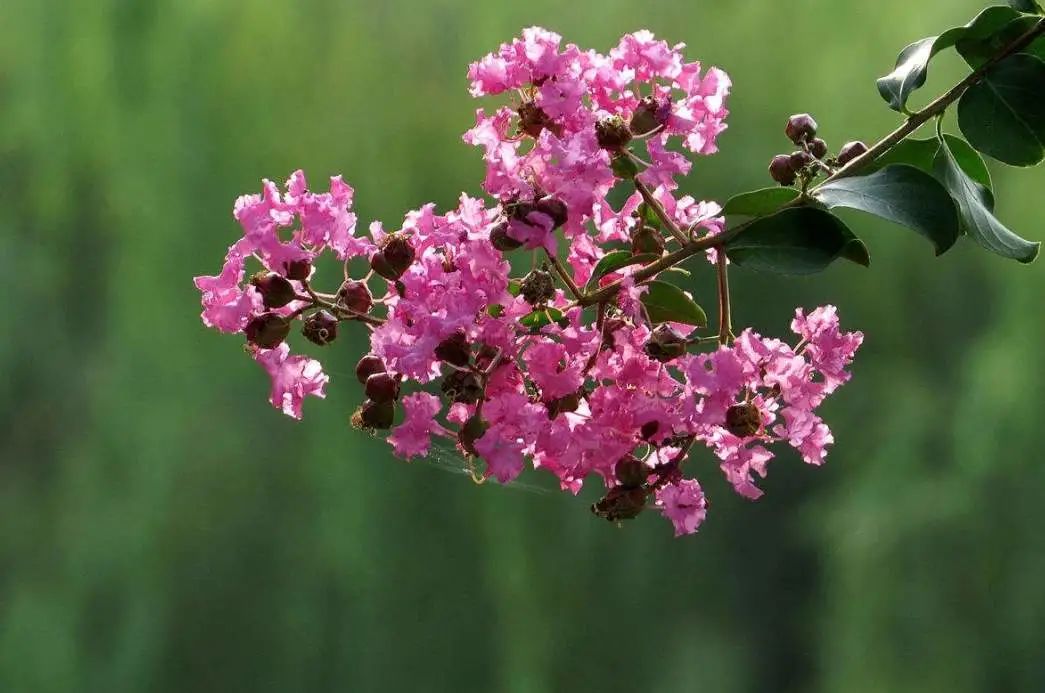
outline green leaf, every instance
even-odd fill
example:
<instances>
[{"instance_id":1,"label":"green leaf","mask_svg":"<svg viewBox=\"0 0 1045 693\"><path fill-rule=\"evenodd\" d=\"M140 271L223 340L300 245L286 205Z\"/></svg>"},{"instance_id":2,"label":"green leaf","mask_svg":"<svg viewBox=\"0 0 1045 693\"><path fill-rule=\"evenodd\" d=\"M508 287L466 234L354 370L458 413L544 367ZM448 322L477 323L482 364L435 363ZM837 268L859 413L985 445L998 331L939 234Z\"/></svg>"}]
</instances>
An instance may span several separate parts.
<instances>
[{"instance_id":1,"label":"green leaf","mask_svg":"<svg viewBox=\"0 0 1045 693\"><path fill-rule=\"evenodd\" d=\"M535 331L554 322L558 323L564 319L563 313L558 309L551 307L537 309L521 318L519 323L533 331Z\"/></svg>"},{"instance_id":2,"label":"green leaf","mask_svg":"<svg viewBox=\"0 0 1045 693\"><path fill-rule=\"evenodd\" d=\"M935 176L934 162L941 145L937 137L929 139L906 139L878 158L866 168L869 173L880 170L893 164L909 164ZM950 134L944 135L952 152L963 171L975 181L992 192L989 208L993 209L993 185L990 173L982 157L965 140Z\"/></svg>"},{"instance_id":3,"label":"green leaf","mask_svg":"<svg viewBox=\"0 0 1045 693\"><path fill-rule=\"evenodd\" d=\"M966 62L975 69L979 68L997 54L1005 47L1028 31L1039 21L1040 17L1021 15L1011 21L1004 27L987 36L977 37L966 37L956 43L956 49ZM1019 53L1029 53L1045 60L1045 39L1039 39L1023 49Z\"/></svg>"},{"instance_id":4,"label":"green leaf","mask_svg":"<svg viewBox=\"0 0 1045 693\"><path fill-rule=\"evenodd\" d=\"M958 119L960 128L971 144L980 151L1012 166L1030 166L1041 162L1045 157L1045 61L1029 54L1017 54L1007 58L989 70L981 82L969 88L958 103Z\"/></svg>"},{"instance_id":5,"label":"green leaf","mask_svg":"<svg viewBox=\"0 0 1045 693\"><path fill-rule=\"evenodd\" d=\"M609 253L600 259L593 270L591 278L588 282L589 287L594 286L602 277L625 267L637 264L646 264L655 260L660 256L651 253L634 255L628 250L618 250Z\"/></svg>"},{"instance_id":6,"label":"green leaf","mask_svg":"<svg viewBox=\"0 0 1045 693\"><path fill-rule=\"evenodd\" d=\"M1018 236L1007 228L994 216L986 203L988 199L988 191L969 177L959 166L949 146L944 142L936 158L935 166L939 176L957 204L961 223L965 231L981 246L1004 257L1015 259L1025 263L1033 261L1038 254L1040 243L1030 242Z\"/></svg>"},{"instance_id":7,"label":"green leaf","mask_svg":"<svg viewBox=\"0 0 1045 693\"><path fill-rule=\"evenodd\" d=\"M504 315L504 307L499 303L492 303L486 310L486 314L493 318L498 318Z\"/></svg>"},{"instance_id":8,"label":"green leaf","mask_svg":"<svg viewBox=\"0 0 1045 693\"><path fill-rule=\"evenodd\" d=\"M868 267L870 260L866 247L838 218L826 211L813 207L797 207L784 210L768 217L758 219L726 243L727 256L739 265L753 269L788 274L812 274L823 270L836 259L841 257Z\"/></svg>"},{"instance_id":9,"label":"green leaf","mask_svg":"<svg viewBox=\"0 0 1045 693\"><path fill-rule=\"evenodd\" d=\"M778 186L742 193L734 196L727 201L723 209L723 214L730 216L762 216L776 212L783 206L792 202L799 197L799 192L795 188Z\"/></svg>"},{"instance_id":10,"label":"green leaf","mask_svg":"<svg viewBox=\"0 0 1045 693\"><path fill-rule=\"evenodd\" d=\"M661 281L652 281L647 284L648 290L642 295L641 300L652 323L675 322L701 327L707 326L707 317L703 309L688 294L675 285Z\"/></svg>"},{"instance_id":11,"label":"green leaf","mask_svg":"<svg viewBox=\"0 0 1045 693\"><path fill-rule=\"evenodd\" d=\"M1018 12L1010 7L994 6L983 11L967 25L950 29L939 36L926 38L909 45L900 53L894 71L876 81L880 95L894 110L905 112L908 99L913 92L923 86L926 80L929 62L939 52L953 46L960 40L986 37L994 33L1019 16Z\"/></svg>"},{"instance_id":12,"label":"green leaf","mask_svg":"<svg viewBox=\"0 0 1045 693\"><path fill-rule=\"evenodd\" d=\"M613 173L617 178L626 179L633 179L639 172L636 163L629 157L622 155L615 155L611 161L611 169Z\"/></svg>"},{"instance_id":13,"label":"green leaf","mask_svg":"<svg viewBox=\"0 0 1045 693\"><path fill-rule=\"evenodd\" d=\"M1008 4L1013 8L1021 12L1041 14L1043 13L1042 7L1034 0L1008 0Z\"/></svg>"},{"instance_id":14,"label":"green leaf","mask_svg":"<svg viewBox=\"0 0 1045 693\"><path fill-rule=\"evenodd\" d=\"M943 253L955 243L959 235L957 212L948 191L933 176L914 166L903 164L893 164L869 175L843 178L821 186L815 196L829 208L843 207L862 211L907 227L922 235L932 242L938 255Z\"/></svg>"}]
</instances>

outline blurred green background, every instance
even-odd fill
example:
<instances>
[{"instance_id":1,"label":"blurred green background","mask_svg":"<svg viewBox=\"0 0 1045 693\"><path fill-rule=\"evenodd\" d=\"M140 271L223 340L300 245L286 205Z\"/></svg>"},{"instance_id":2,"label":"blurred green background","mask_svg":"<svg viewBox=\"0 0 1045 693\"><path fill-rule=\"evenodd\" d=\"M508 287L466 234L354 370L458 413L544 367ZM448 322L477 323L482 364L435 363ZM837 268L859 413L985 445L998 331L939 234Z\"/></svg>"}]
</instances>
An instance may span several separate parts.
<instances>
[{"instance_id":1,"label":"blurred green background","mask_svg":"<svg viewBox=\"0 0 1045 693\"><path fill-rule=\"evenodd\" d=\"M345 425L361 393L351 374L364 334L341 340L325 358L333 377L327 401L310 400L300 424L269 408L265 375L240 352L239 340L203 329L192 275L215 273L238 228L229 213L235 196L302 166L315 182L340 171L356 188L360 219L396 224L404 211L429 200L451 205L460 190L478 191L481 156L459 140L478 104L467 96L466 64L533 23L548 26L580 45L608 49L622 33L644 27L689 46L687 56L726 68L736 84L721 155L698 161L686 190L709 200L766 184L765 163L786 147L781 124L790 112L812 111L830 144L879 137L898 122L873 88L905 43L966 21L983 6L975 0L920 2L591 0L482 3L467 0L243 2L224 0L6 0L0 10L0 259L9 310L0 359L0 691L46 691L920 691L1045 691L1045 468L1041 456L1045 266L1006 262L965 242L941 259L916 235L856 215L851 219L875 257L870 271L848 265L802 281L735 271L736 320L768 332L784 332L794 305L839 304L844 324L868 334L853 379L825 408L839 443L820 471L785 453L773 464L763 500L752 504L733 495L707 456L700 476L715 504L699 536L674 541L668 523L648 516L619 530L587 513L594 487L579 499L471 484L467 478L393 460L384 446ZM1044 171L995 168L1001 218L1029 238L1045 240ZM956 58L935 62L926 96L946 89L961 73Z\"/></svg>"}]
</instances>

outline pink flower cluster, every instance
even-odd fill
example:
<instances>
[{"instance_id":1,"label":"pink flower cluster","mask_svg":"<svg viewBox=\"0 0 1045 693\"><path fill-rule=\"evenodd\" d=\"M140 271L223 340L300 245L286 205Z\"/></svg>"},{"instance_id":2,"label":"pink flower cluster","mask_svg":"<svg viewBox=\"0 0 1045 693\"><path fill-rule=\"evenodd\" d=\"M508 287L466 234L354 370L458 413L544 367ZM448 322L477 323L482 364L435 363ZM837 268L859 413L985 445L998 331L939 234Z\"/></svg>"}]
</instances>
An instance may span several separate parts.
<instances>
[{"instance_id":1,"label":"pink flower cluster","mask_svg":"<svg viewBox=\"0 0 1045 693\"><path fill-rule=\"evenodd\" d=\"M820 465L834 439L815 409L843 383L862 334L842 332L833 306L795 312L793 345L753 333L702 335L693 325L655 317L646 303L651 279L637 274L673 240L662 235L661 225L713 236L724 228L718 205L675 194L677 177L689 171L690 161L669 147L673 141L694 154L712 154L724 125L729 79L722 71L684 62L680 50L643 32L627 35L606 55L580 49L548 31L534 28L471 66L469 76L475 97L510 92L515 103L479 117L464 139L485 149L488 202L462 194L458 206L440 215L432 204L413 211L390 233L377 221L358 236L350 188L335 176L328 192L312 193L300 171L293 173L283 189L265 180L261 194L239 198L233 212L244 234L229 250L219 275L195 278L202 297L204 324L223 332L245 334L249 352L271 377L271 405L298 419L306 396L324 397L328 378L315 358L291 354L287 341L293 326L317 347L330 345L343 323L358 323L369 331L370 349L355 369L367 397L352 420L366 430L386 430L395 455L408 459L429 454L434 438L446 439L500 483L512 482L528 465L551 472L565 490L576 494L590 477L601 478L607 494L592 508L597 515L618 522L655 507L673 523L676 535L694 533L706 517L707 499L685 463L702 444L740 495L756 499L775 445L792 446L807 463ZM337 287L317 288L315 263L326 252L345 264ZM523 246L534 251L525 277L515 277L506 255ZM600 260L624 247L636 260L595 274ZM606 199L617 184L633 185L636 192L617 210ZM348 271L354 258L369 262L370 271L356 279ZM598 289L611 291L599 301L587 300ZM558 230L567 241L561 260ZM247 263L259 270L247 278Z\"/></svg>"}]
</instances>

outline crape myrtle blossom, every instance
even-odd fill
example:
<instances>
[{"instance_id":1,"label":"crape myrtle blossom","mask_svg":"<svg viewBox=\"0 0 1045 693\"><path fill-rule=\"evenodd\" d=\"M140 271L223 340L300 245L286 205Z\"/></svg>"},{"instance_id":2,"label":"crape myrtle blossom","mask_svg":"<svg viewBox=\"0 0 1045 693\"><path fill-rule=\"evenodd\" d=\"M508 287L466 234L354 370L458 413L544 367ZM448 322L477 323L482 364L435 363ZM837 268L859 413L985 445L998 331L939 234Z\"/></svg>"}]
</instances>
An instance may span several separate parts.
<instances>
[{"instance_id":1,"label":"crape myrtle blossom","mask_svg":"<svg viewBox=\"0 0 1045 693\"><path fill-rule=\"evenodd\" d=\"M243 234L228 250L218 275L197 277L205 326L245 337L248 352L270 375L270 404L291 417L300 418L306 397L324 398L328 378L315 354L332 343L340 330L359 329L370 339L355 371L366 398L350 419L365 431L385 431L394 453L404 459L424 458L437 440L457 448L476 474L509 484L529 467L554 475L563 491L575 494L592 481L605 487L605 496L592 507L596 515L618 523L652 508L672 523L676 536L698 531L709 504L694 472L716 466L739 494L756 500L774 454L789 447L808 464L821 465L834 437L815 411L844 382L863 335L842 331L834 306L796 311L789 341L731 329L726 310L714 335L693 315L661 315L657 304L665 290L693 298L646 268L677 246L679 233L706 240L724 232L721 206L677 193L678 179L694 166L690 156L713 154L725 125L730 80L723 71L684 60L681 44L671 45L644 31L629 34L605 54L578 48L545 29L531 28L475 63L468 70L472 96L489 98L464 138L484 152L486 199L463 194L451 210L424 204L387 229L380 221L358 227L351 186L333 176L326 191L311 191L302 171L293 172L282 186L265 180L259 193L239 197L232 212ZM302 333L301 353L291 353L291 332ZM725 264L711 247L707 259L721 271Z\"/></svg>"}]
</instances>

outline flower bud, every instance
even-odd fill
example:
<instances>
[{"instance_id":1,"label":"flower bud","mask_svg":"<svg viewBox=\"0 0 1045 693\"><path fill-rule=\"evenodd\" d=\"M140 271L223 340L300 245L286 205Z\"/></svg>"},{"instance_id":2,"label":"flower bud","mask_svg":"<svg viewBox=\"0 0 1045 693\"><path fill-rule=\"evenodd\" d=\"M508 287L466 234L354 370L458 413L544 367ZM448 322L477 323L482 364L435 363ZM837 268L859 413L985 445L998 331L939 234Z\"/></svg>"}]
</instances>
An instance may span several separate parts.
<instances>
[{"instance_id":1,"label":"flower bud","mask_svg":"<svg viewBox=\"0 0 1045 693\"><path fill-rule=\"evenodd\" d=\"M662 255L665 247L664 237L655 229L648 226L643 226L636 229L632 234L631 251L633 255L648 254Z\"/></svg>"},{"instance_id":2,"label":"flower bud","mask_svg":"<svg viewBox=\"0 0 1045 693\"><path fill-rule=\"evenodd\" d=\"M382 430L391 428L394 420L394 405L392 401L382 402L376 402L372 400L366 400L352 417L352 423L357 427L370 430Z\"/></svg>"},{"instance_id":3,"label":"flower bud","mask_svg":"<svg viewBox=\"0 0 1045 693\"><path fill-rule=\"evenodd\" d=\"M813 139L816 135L818 126L815 120L808 114L798 114L790 116L785 129L785 134L794 144L799 145L806 141Z\"/></svg>"},{"instance_id":4,"label":"flower bud","mask_svg":"<svg viewBox=\"0 0 1045 693\"><path fill-rule=\"evenodd\" d=\"M307 280L311 273L312 265L310 261L305 259L300 259L284 263L284 274L288 279L300 281Z\"/></svg>"},{"instance_id":5,"label":"flower bud","mask_svg":"<svg viewBox=\"0 0 1045 693\"><path fill-rule=\"evenodd\" d=\"M823 159L828 153L828 147L825 141L819 138L815 138L808 144L808 151L817 159Z\"/></svg>"},{"instance_id":6,"label":"flower bud","mask_svg":"<svg viewBox=\"0 0 1045 693\"><path fill-rule=\"evenodd\" d=\"M342 284L337 293L337 303L348 310L356 313L365 314L369 313L373 305L373 297L366 283L365 282L349 279Z\"/></svg>"},{"instance_id":7,"label":"flower bud","mask_svg":"<svg viewBox=\"0 0 1045 693\"><path fill-rule=\"evenodd\" d=\"M652 333L645 347L646 353L652 358L662 363L670 362L686 353L687 341L667 324L660 324Z\"/></svg>"},{"instance_id":8,"label":"flower bud","mask_svg":"<svg viewBox=\"0 0 1045 693\"><path fill-rule=\"evenodd\" d=\"M355 370L356 376L360 383L365 385L370 376L377 373L382 373L386 371L383 361L377 356L373 354L367 354L361 358L357 365Z\"/></svg>"},{"instance_id":9,"label":"flower bud","mask_svg":"<svg viewBox=\"0 0 1045 693\"><path fill-rule=\"evenodd\" d=\"M660 428L660 422L656 420L652 420L647 422L640 427L640 436L643 440L648 441L652 439L658 432Z\"/></svg>"},{"instance_id":10,"label":"flower bud","mask_svg":"<svg viewBox=\"0 0 1045 693\"><path fill-rule=\"evenodd\" d=\"M789 186L795 183L797 176L791 162L791 157L786 155L778 155L773 158L769 167L770 176L777 182L785 186Z\"/></svg>"},{"instance_id":11,"label":"flower bud","mask_svg":"<svg viewBox=\"0 0 1045 693\"><path fill-rule=\"evenodd\" d=\"M550 120L545 112L535 103L531 101L526 101L516 110L520 120L519 125L519 130L524 133L535 139L538 138L542 130L551 125Z\"/></svg>"},{"instance_id":12,"label":"flower bud","mask_svg":"<svg viewBox=\"0 0 1045 693\"><path fill-rule=\"evenodd\" d=\"M261 271L252 276L250 282L258 291L261 295L264 306L268 308L279 308L285 306L295 299L296 292L290 281L284 277L273 272Z\"/></svg>"},{"instance_id":13,"label":"flower bud","mask_svg":"<svg viewBox=\"0 0 1045 693\"><path fill-rule=\"evenodd\" d=\"M445 339L435 348L434 353L437 358L444 362L460 367L466 367L469 363L471 351L470 346L467 341L467 337L463 331L458 331Z\"/></svg>"},{"instance_id":14,"label":"flower bud","mask_svg":"<svg viewBox=\"0 0 1045 693\"><path fill-rule=\"evenodd\" d=\"M564 225L568 219L568 209L566 204L562 200L550 195L542 198L536 202L535 209L551 218L554 224L554 228L558 228Z\"/></svg>"},{"instance_id":15,"label":"flower bud","mask_svg":"<svg viewBox=\"0 0 1045 693\"><path fill-rule=\"evenodd\" d=\"M376 402L392 402L398 399L400 394L400 378L392 375L386 372L379 372L369 376L365 384L365 392L368 398Z\"/></svg>"},{"instance_id":16,"label":"flower bud","mask_svg":"<svg viewBox=\"0 0 1045 693\"><path fill-rule=\"evenodd\" d=\"M607 495L592 505L592 512L597 516L612 522L632 519L639 515L645 507L648 492L640 486L635 488L616 487L610 490Z\"/></svg>"},{"instance_id":17,"label":"flower bud","mask_svg":"<svg viewBox=\"0 0 1045 693\"><path fill-rule=\"evenodd\" d=\"M812 164L815 159L813 155L808 152L801 150L799 150L792 153L789 158L791 166L794 171L799 171Z\"/></svg>"},{"instance_id":18,"label":"flower bud","mask_svg":"<svg viewBox=\"0 0 1045 693\"><path fill-rule=\"evenodd\" d=\"M527 274L521 283L520 292L528 304L532 306L542 305L555 296L555 288L553 279L550 273L542 270L534 270Z\"/></svg>"},{"instance_id":19,"label":"flower bud","mask_svg":"<svg viewBox=\"0 0 1045 693\"><path fill-rule=\"evenodd\" d=\"M383 246L381 252L390 267L396 274L395 279L403 275L416 258L416 253L408 238L402 235L397 234L389 237Z\"/></svg>"},{"instance_id":20,"label":"flower bud","mask_svg":"<svg viewBox=\"0 0 1045 693\"><path fill-rule=\"evenodd\" d=\"M549 419L555 419L559 414L572 412L576 411L580 403L580 393L572 393L557 399L546 402L546 407Z\"/></svg>"},{"instance_id":21,"label":"flower bud","mask_svg":"<svg viewBox=\"0 0 1045 693\"><path fill-rule=\"evenodd\" d=\"M867 145L860 141L853 141L844 145L840 151L837 158L839 164L843 166L862 155L868 151Z\"/></svg>"},{"instance_id":22,"label":"flower bud","mask_svg":"<svg viewBox=\"0 0 1045 693\"><path fill-rule=\"evenodd\" d=\"M474 456L478 456L478 453L474 446L475 442L484 435L489 426L479 415L473 415L464 423L458 433L458 441L464 451Z\"/></svg>"},{"instance_id":23,"label":"flower bud","mask_svg":"<svg viewBox=\"0 0 1045 693\"><path fill-rule=\"evenodd\" d=\"M630 123L630 130L635 135L644 135L666 124L671 112L671 104L667 101L658 101L654 96L647 96L642 99L633 114Z\"/></svg>"},{"instance_id":24,"label":"flower bud","mask_svg":"<svg viewBox=\"0 0 1045 693\"><path fill-rule=\"evenodd\" d=\"M290 320L273 312L265 312L251 319L244 329L247 341L263 349L271 349L283 342L289 333L291 325Z\"/></svg>"},{"instance_id":25,"label":"flower bud","mask_svg":"<svg viewBox=\"0 0 1045 693\"><path fill-rule=\"evenodd\" d=\"M624 327L628 324L621 318L607 318L603 327L603 337L602 348L612 350L615 344L614 333Z\"/></svg>"},{"instance_id":26,"label":"flower bud","mask_svg":"<svg viewBox=\"0 0 1045 693\"><path fill-rule=\"evenodd\" d=\"M649 469L645 463L630 454L617 461L614 468L614 475L621 486L626 489L631 489L640 487L645 483L649 473Z\"/></svg>"},{"instance_id":27,"label":"flower bud","mask_svg":"<svg viewBox=\"0 0 1045 693\"><path fill-rule=\"evenodd\" d=\"M451 401L456 403L475 404L483 397L483 388L477 375L470 371L464 371L454 370L445 376L441 385L442 393Z\"/></svg>"},{"instance_id":28,"label":"flower bud","mask_svg":"<svg viewBox=\"0 0 1045 693\"><path fill-rule=\"evenodd\" d=\"M748 402L731 406L726 413L725 427L731 433L739 437L748 437L756 434L760 429L762 425L761 415L758 409L754 404Z\"/></svg>"},{"instance_id":29,"label":"flower bud","mask_svg":"<svg viewBox=\"0 0 1045 693\"><path fill-rule=\"evenodd\" d=\"M615 151L620 151L631 141L632 135L626 123L618 116L615 116L598 121L596 125L596 135L599 146L606 150Z\"/></svg>"},{"instance_id":30,"label":"flower bud","mask_svg":"<svg viewBox=\"0 0 1045 693\"><path fill-rule=\"evenodd\" d=\"M310 341L321 346L325 346L335 340L337 336L338 325L338 321L332 314L325 310L320 310L306 318L302 330L303 335Z\"/></svg>"},{"instance_id":31,"label":"flower bud","mask_svg":"<svg viewBox=\"0 0 1045 693\"><path fill-rule=\"evenodd\" d=\"M388 261L383 252L378 251L371 257L370 262L371 269L380 276L390 281L395 281L399 279L400 274L396 272Z\"/></svg>"},{"instance_id":32,"label":"flower bud","mask_svg":"<svg viewBox=\"0 0 1045 693\"><path fill-rule=\"evenodd\" d=\"M490 240L493 246L498 250L504 252L509 252L519 248L524 244L508 234L508 222L502 221L492 228L490 232Z\"/></svg>"}]
</instances>

